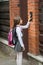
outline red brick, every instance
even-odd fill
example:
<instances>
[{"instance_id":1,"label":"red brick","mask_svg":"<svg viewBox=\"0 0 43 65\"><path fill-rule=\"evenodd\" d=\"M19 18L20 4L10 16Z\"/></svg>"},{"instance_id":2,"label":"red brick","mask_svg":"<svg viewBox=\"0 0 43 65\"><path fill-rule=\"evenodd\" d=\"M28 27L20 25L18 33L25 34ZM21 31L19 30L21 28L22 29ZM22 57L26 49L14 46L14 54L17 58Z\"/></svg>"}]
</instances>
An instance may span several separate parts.
<instances>
[{"instance_id":1,"label":"red brick","mask_svg":"<svg viewBox=\"0 0 43 65\"><path fill-rule=\"evenodd\" d=\"M29 41L28 45L29 47L28 48L30 53L32 53L36 55L40 54L39 53L39 9L38 11L39 3L38 5L39 0L28 0L28 19L29 17L29 13L30 11L33 12L33 19L31 25L30 23L30 27L28 31L29 32L28 37L28 41Z\"/></svg>"},{"instance_id":2,"label":"red brick","mask_svg":"<svg viewBox=\"0 0 43 65\"><path fill-rule=\"evenodd\" d=\"M29 19L29 13L30 11L33 12L33 19L31 25L30 23L30 27L28 31L28 50L29 52L35 54L36 56L39 52L39 13L38 15L39 11L38 9L39 7L39 3L38 5L39 0L27 0L27 8L28 12L27 13ZM20 1L21 0L10 0L9 5L10 3L10 8L9 6L10 10L10 28L13 27L13 22L14 24L13 20L16 15L20 15L20 7L19 9L18 5ZM26 6L23 6L23 7L24 8ZM25 5L25 3L23 3L24 5ZM22 10L26 11L24 9Z\"/></svg>"},{"instance_id":3,"label":"red brick","mask_svg":"<svg viewBox=\"0 0 43 65\"><path fill-rule=\"evenodd\" d=\"M18 7L19 1L20 0L10 0L9 5L10 5L9 9L10 7L10 27L13 27L13 22L14 24L13 20L15 16L20 15L19 11L20 13L20 8Z\"/></svg>"}]
</instances>

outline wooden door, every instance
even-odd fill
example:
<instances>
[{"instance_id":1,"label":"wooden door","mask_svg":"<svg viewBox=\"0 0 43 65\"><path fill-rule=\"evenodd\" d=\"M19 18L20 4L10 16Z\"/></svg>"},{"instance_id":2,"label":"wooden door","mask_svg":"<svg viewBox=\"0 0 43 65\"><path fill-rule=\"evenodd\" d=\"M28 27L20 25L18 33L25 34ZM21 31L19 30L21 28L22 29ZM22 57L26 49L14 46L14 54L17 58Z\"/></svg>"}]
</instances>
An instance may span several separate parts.
<instances>
[{"instance_id":1,"label":"wooden door","mask_svg":"<svg viewBox=\"0 0 43 65\"><path fill-rule=\"evenodd\" d=\"M9 1L3 1L1 2L0 3L0 37L7 39L7 35L9 30L10 23L9 19L10 21L9 16Z\"/></svg>"},{"instance_id":2,"label":"wooden door","mask_svg":"<svg viewBox=\"0 0 43 65\"><path fill-rule=\"evenodd\" d=\"M40 13L39 12L40 16L39 14L40 26L40 48L39 49L41 54L43 55L43 0L40 0L39 6L40 5L39 9Z\"/></svg>"},{"instance_id":3,"label":"wooden door","mask_svg":"<svg viewBox=\"0 0 43 65\"><path fill-rule=\"evenodd\" d=\"M28 15L27 8L27 0L20 0L20 15L23 20L23 24L24 26L27 22L28 18L27 15L28 17L27 13ZM24 30L23 31L23 36L24 34L23 39L25 47L26 48L24 53L24 57L27 58L28 45L28 29Z\"/></svg>"}]
</instances>

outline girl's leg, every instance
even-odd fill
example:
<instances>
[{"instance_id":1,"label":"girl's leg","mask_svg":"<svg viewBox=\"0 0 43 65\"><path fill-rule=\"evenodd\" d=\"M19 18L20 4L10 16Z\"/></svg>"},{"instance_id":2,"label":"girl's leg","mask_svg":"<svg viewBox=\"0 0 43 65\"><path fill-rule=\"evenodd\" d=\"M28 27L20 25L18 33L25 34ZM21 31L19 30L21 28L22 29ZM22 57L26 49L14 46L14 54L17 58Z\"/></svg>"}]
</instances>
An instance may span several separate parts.
<instances>
[{"instance_id":1,"label":"girl's leg","mask_svg":"<svg viewBox=\"0 0 43 65\"><path fill-rule=\"evenodd\" d=\"M17 55L17 65L22 65L22 58L23 54L22 56L23 52L18 52Z\"/></svg>"},{"instance_id":2,"label":"girl's leg","mask_svg":"<svg viewBox=\"0 0 43 65\"><path fill-rule=\"evenodd\" d=\"M20 64L18 63L19 61L19 53L17 52L16 63L18 65Z\"/></svg>"},{"instance_id":3,"label":"girl's leg","mask_svg":"<svg viewBox=\"0 0 43 65\"><path fill-rule=\"evenodd\" d=\"M19 65L22 65L23 54L22 56L23 52L19 52Z\"/></svg>"}]
</instances>

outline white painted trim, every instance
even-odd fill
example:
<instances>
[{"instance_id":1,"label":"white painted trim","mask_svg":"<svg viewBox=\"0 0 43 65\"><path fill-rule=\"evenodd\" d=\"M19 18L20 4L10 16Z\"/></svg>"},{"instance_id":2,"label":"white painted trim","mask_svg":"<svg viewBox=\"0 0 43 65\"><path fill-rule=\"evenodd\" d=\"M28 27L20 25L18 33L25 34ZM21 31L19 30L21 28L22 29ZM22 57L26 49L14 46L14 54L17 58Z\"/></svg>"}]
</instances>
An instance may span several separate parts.
<instances>
[{"instance_id":1,"label":"white painted trim","mask_svg":"<svg viewBox=\"0 0 43 65\"><path fill-rule=\"evenodd\" d=\"M14 48L14 46L10 46L8 45L8 41L2 38L0 38L0 42L1 42L6 45L12 48Z\"/></svg>"},{"instance_id":2,"label":"white painted trim","mask_svg":"<svg viewBox=\"0 0 43 65\"><path fill-rule=\"evenodd\" d=\"M37 60L38 60L38 61L43 63L43 56L39 55L37 55L37 56L32 54L28 52L27 55Z\"/></svg>"}]
</instances>

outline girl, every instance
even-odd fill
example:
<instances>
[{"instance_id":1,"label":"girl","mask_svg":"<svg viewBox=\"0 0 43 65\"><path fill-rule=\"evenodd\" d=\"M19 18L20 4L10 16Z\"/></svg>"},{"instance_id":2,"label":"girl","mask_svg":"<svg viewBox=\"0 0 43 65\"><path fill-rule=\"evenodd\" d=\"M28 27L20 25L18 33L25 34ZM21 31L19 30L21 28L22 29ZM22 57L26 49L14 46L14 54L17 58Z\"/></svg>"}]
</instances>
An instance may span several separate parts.
<instances>
[{"instance_id":1,"label":"girl","mask_svg":"<svg viewBox=\"0 0 43 65\"><path fill-rule=\"evenodd\" d=\"M26 25L22 26L24 25L20 25L22 24L22 19L18 16L14 18L14 23L13 30L16 26L16 32L18 39L17 45L18 45L16 49L15 50L17 54L17 58L16 61L17 65L22 65L22 61L23 57L22 58L23 54L24 49L25 51L25 47L22 39L23 35L22 30L28 28L31 20L31 19L30 17ZM19 48L19 44L20 44L23 50L23 51L19 51L18 48Z\"/></svg>"}]
</instances>

